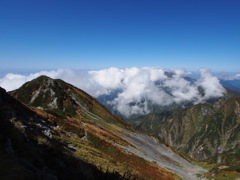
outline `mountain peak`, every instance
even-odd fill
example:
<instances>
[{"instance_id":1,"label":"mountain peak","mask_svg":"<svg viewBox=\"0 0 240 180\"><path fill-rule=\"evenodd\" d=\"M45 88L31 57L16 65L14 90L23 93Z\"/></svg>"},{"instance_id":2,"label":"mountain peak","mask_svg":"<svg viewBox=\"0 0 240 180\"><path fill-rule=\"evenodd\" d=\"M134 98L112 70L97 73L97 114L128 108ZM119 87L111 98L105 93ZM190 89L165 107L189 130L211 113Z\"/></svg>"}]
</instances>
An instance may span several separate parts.
<instances>
[{"instance_id":1,"label":"mountain peak","mask_svg":"<svg viewBox=\"0 0 240 180\"><path fill-rule=\"evenodd\" d=\"M38 77L37 78L32 80L33 81L41 82L48 81L53 81L53 79L45 75L42 75ZM30 82L31 82L31 81L30 80ZM27 81L27 83L28 83L28 82Z\"/></svg>"},{"instance_id":2,"label":"mountain peak","mask_svg":"<svg viewBox=\"0 0 240 180\"><path fill-rule=\"evenodd\" d=\"M85 118L91 116L92 118L92 113L97 115L106 121L110 121L114 123L119 122L123 123L123 121L119 118L111 114L109 110L102 105L94 98L89 95L85 92L59 79L53 79L49 77L45 76L41 76L37 78L24 84L23 86L16 90L9 93L14 97L27 105L33 106L43 110L46 110L51 113L60 117L66 117L64 116L74 117L78 117Z\"/></svg>"},{"instance_id":3,"label":"mountain peak","mask_svg":"<svg viewBox=\"0 0 240 180\"><path fill-rule=\"evenodd\" d=\"M54 80L46 76L41 76L39 77L26 83L21 87L17 90L10 92L11 95L13 95L22 102L28 105L31 105L36 107L49 108L58 108L58 105L55 99L57 98L57 91L55 90L58 90L59 86ZM52 103L56 102L55 103L55 104Z\"/></svg>"},{"instance_id":4,"label":"mountain peak","mask_svg":"<svg viewBox=\"0 0 240 180\"><path fill-rule=\"evenodd\" d=\"M37 78L35 79L53 79L45 75L42 75Z\"/></svg>"}]
</instances>

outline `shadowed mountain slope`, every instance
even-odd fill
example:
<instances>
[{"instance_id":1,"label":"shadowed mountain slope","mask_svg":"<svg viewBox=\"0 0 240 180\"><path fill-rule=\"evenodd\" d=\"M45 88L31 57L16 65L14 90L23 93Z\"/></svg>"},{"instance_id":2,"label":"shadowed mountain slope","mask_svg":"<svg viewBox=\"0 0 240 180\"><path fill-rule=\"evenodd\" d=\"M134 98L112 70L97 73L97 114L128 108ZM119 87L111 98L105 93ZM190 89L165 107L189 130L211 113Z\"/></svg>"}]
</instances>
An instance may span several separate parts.
<instances>
[{"instance_id":1,"label":"shadowed mountain slope","mask_svg":"<svg viewBox=\"0 0 240 180\"><path fill-rule=\"evenodd\" d=\"M0 88L0 170L0 179L14 179L23 180L42 179L46 180L69 179L125 179L121 175L116 172L104 172L100 170L94 165L74 156L69 149L70 149L67 145L57 139L57 136L60 136L60 130L57 130L56 121L59 121L54 116L41 112L34 111L8 95L4 89Z\"/></svg>"}]
</instances>

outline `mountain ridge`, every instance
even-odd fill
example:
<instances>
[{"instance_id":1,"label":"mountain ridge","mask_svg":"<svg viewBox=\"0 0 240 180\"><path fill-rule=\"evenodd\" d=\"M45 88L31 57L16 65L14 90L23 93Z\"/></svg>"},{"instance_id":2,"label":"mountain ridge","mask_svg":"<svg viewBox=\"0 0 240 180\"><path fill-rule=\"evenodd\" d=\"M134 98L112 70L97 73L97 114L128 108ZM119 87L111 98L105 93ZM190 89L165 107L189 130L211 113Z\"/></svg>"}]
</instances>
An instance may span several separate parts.
<instances>
[{"instance_id":1,"label":"mountain ridge","mask_svg":"<svg viewBox=\"0 0 240 180\"><path fill-rule=\"evenodd\" d=\"M44 117L52 123L51 127L47 127L44 120L41 124L34 122L29 124L36 128L36 126L42 130L38 133L42 135L36 137L36 141L41 144L46 144L51 138L63 145L63 149L78 159L79 158L99 168L104 172L118 173L122 176L131 175L127 177L147 179L150 177L154 179L196 179L196 174L202 174L207 171L198 166L194 166L183 158L176 154L173 158L171 154L175 154L171 149L160 143L157 139L145 134L142 134L134 130L134 128L123 123L121 119L109 114L109 111L105 111L99 103L90 98L92 105L97 107L89 107L87 103L81 103L87 101L88 97L80 101L80 95L76 94L73 95L73 92L82 92L64 82L63 88L57 89L64 91L57 93L64 94L66 91L68 94L63 95L63 100L59 104L59 99L55 100L57 105L62 103L61 111L63 112L57 115L56 108L48 105L53 102L56 97L48 95L53 91L49 90L54 88L49 88L52 83L47 83L50 80L44 81L45 77L40 77L43 78L44 86L40 83L36 87L33 79L33 83L29 82L17 90L9 93L19 98L24 92L27 97L24 97L26 106L36 113ZM69 113L64 107L72 105L76 113ZM165 151L158 152L158 156L154 156L154 152L160 148ZM45 104L41 106L41 99L47 97ZM144 139L148 139L150 144L146 145ZM95 110L100 107L102 112ZM24 124L28 129L30 125ZM29 106L29 104L33 103L34 106ZM36 100L39 95L40 100ZM12 121L15 124L19 122ZM183 167L179 166L184 163ZM27 87L29 90L25 91ZM57 80L51 80L54 82Z\"/></svg>"},{"instance_id":2,"label":"mountain ridge","mask_svg":"<svg viewBox=\"0 0 240 180\"><path fill-rule=\"evenodd\" d=\"M66 115L72 117L76 116L77 112L76 107L81 108L82 111L86 111L94 113L98 115L104 119L109 121L113 121L116 123L125 124L122 119L111 114L109 110L85 92L59 79L54 80L46 76L41 76L31 81L26 83L21 87L17 90L9 92L12 96L24 103L31 106L41 108L39 109L47 110L52 113L61 117ZM105 112L104 115L100 113Z\"/></svg>"}]
</instances>

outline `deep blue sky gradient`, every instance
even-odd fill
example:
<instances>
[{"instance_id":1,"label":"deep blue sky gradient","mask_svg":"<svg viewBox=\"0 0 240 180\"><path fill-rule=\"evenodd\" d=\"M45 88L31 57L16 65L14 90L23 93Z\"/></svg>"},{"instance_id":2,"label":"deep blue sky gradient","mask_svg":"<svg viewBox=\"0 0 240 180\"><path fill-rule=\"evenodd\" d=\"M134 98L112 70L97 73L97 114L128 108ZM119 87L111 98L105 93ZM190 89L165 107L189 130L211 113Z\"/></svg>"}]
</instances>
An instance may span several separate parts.
<instances>
[{"instance_id":1,"label":"deep blue sky gradient","mask_svg":"<svg viewBox=\"0 0 240 180\"><path fill-rule=\"evenodd\" d=\"M132 67L154 66L166 68L185 68L189 70L195 70L202 67L211 69L214 71L231 71L240 72L240 0L132 0L20 0L0 0L0 69L24 69L79 68L84 69L93 68L97 69L106 68L114 66L119 68Z\"/></svg>"}]
</instances>

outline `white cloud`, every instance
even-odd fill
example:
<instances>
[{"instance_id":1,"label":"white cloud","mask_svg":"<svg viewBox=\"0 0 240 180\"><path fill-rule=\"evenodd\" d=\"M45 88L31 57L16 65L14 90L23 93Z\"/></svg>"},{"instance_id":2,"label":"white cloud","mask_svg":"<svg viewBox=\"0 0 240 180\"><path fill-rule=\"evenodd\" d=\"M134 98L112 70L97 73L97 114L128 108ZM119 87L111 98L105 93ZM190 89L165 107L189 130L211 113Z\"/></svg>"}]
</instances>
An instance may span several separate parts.
<instances>
[{"instance_id":1,"label":"white cloud","mask_svg":"<svg viewBox=\"0 0 240 180\"><path fill-rule=\"evenodd\" d=\"M92 71L89 72L89 74L93 77L91 78L99 84L99 85L104 87L113 89L117 88L121 85L121 81L124 77L122 76L124 75L123 70L117 69L119 68L113 68L113 67L106 70Z\"/></svg>"},{"instance_id":2,"label":"white cloud","mask_svg":"<svg viewBox=\"0 0 240 180\"><path fill-rule=\"evenodd\" d=\"M197 85L201 86L204 90L204 97L203 97L205 100L212 97L220 97L224 95L225 90L221 84L220 83L219 79L216 77L211 75L210 71L209 71L205 69L200 69L200 72L201 76L197 83Z\"/></svg>"},{"instance_id":3,"label":"white cloud","mask_svg":"<svg viewBox=\"0 0 240 180\"><path fill-rule=\"evenodd\" d=\"M43 71L36 73L27 75L23 75L10 73L6 75L6 76L1 79L0 80L0 86L4 88L8 91L10 91L18 88L24 84L25 82L30 81L42 75L44 75L48 76L52 78L61 78L70 79L72 74L72 71L70 70L66 70L60 69L56 71Z\"/></svg>"},{"instance_id":4,"label":"white cloud","mask_svg":"<svg viewBox=\"0 0 240 180\"><path fill-rule=\"evenodd\" d=\"M41 75L46 75L55 79L59 78L84 90L93 96L98 97L99 95L108 94L117 89L121 89L114 100L110 102L116 110L126 116L137 113L138 114L144 114L149 113L149 102L158 105L168 105L174 102L179 103L185 101L193 101L197 103L204 101L209 98L214 97L219 97L223 95L224 89L221 85L217 77L213 76L210 72L204 69L200 69L200 78L193 82L191 82L185 79L190 73L182 69L175 69L165 70L161 68L150 68L152 67L138 68L134 67L132 68L120 69L111 67L112 68L95 71L77 71L62 69L55 71L43 71L33 74L26 75L14 74L8 74L0 80L0 86L4 88L8 91L18 88L23 84ZM198 90L200 85L204 91L204 96L201 95Z\"/></svg>"},{"instance_id":5,"label":"white cloud","mask_svg":"<svg viewBox=\"0 0 240 180\"><path fill-rule=\"evenodd\" d=\"M220 77L221 79L226 80L240 80L240 74L235 74L237 75L230 76L227 74L222 74Z\"/></svg>"}]
</instances>

